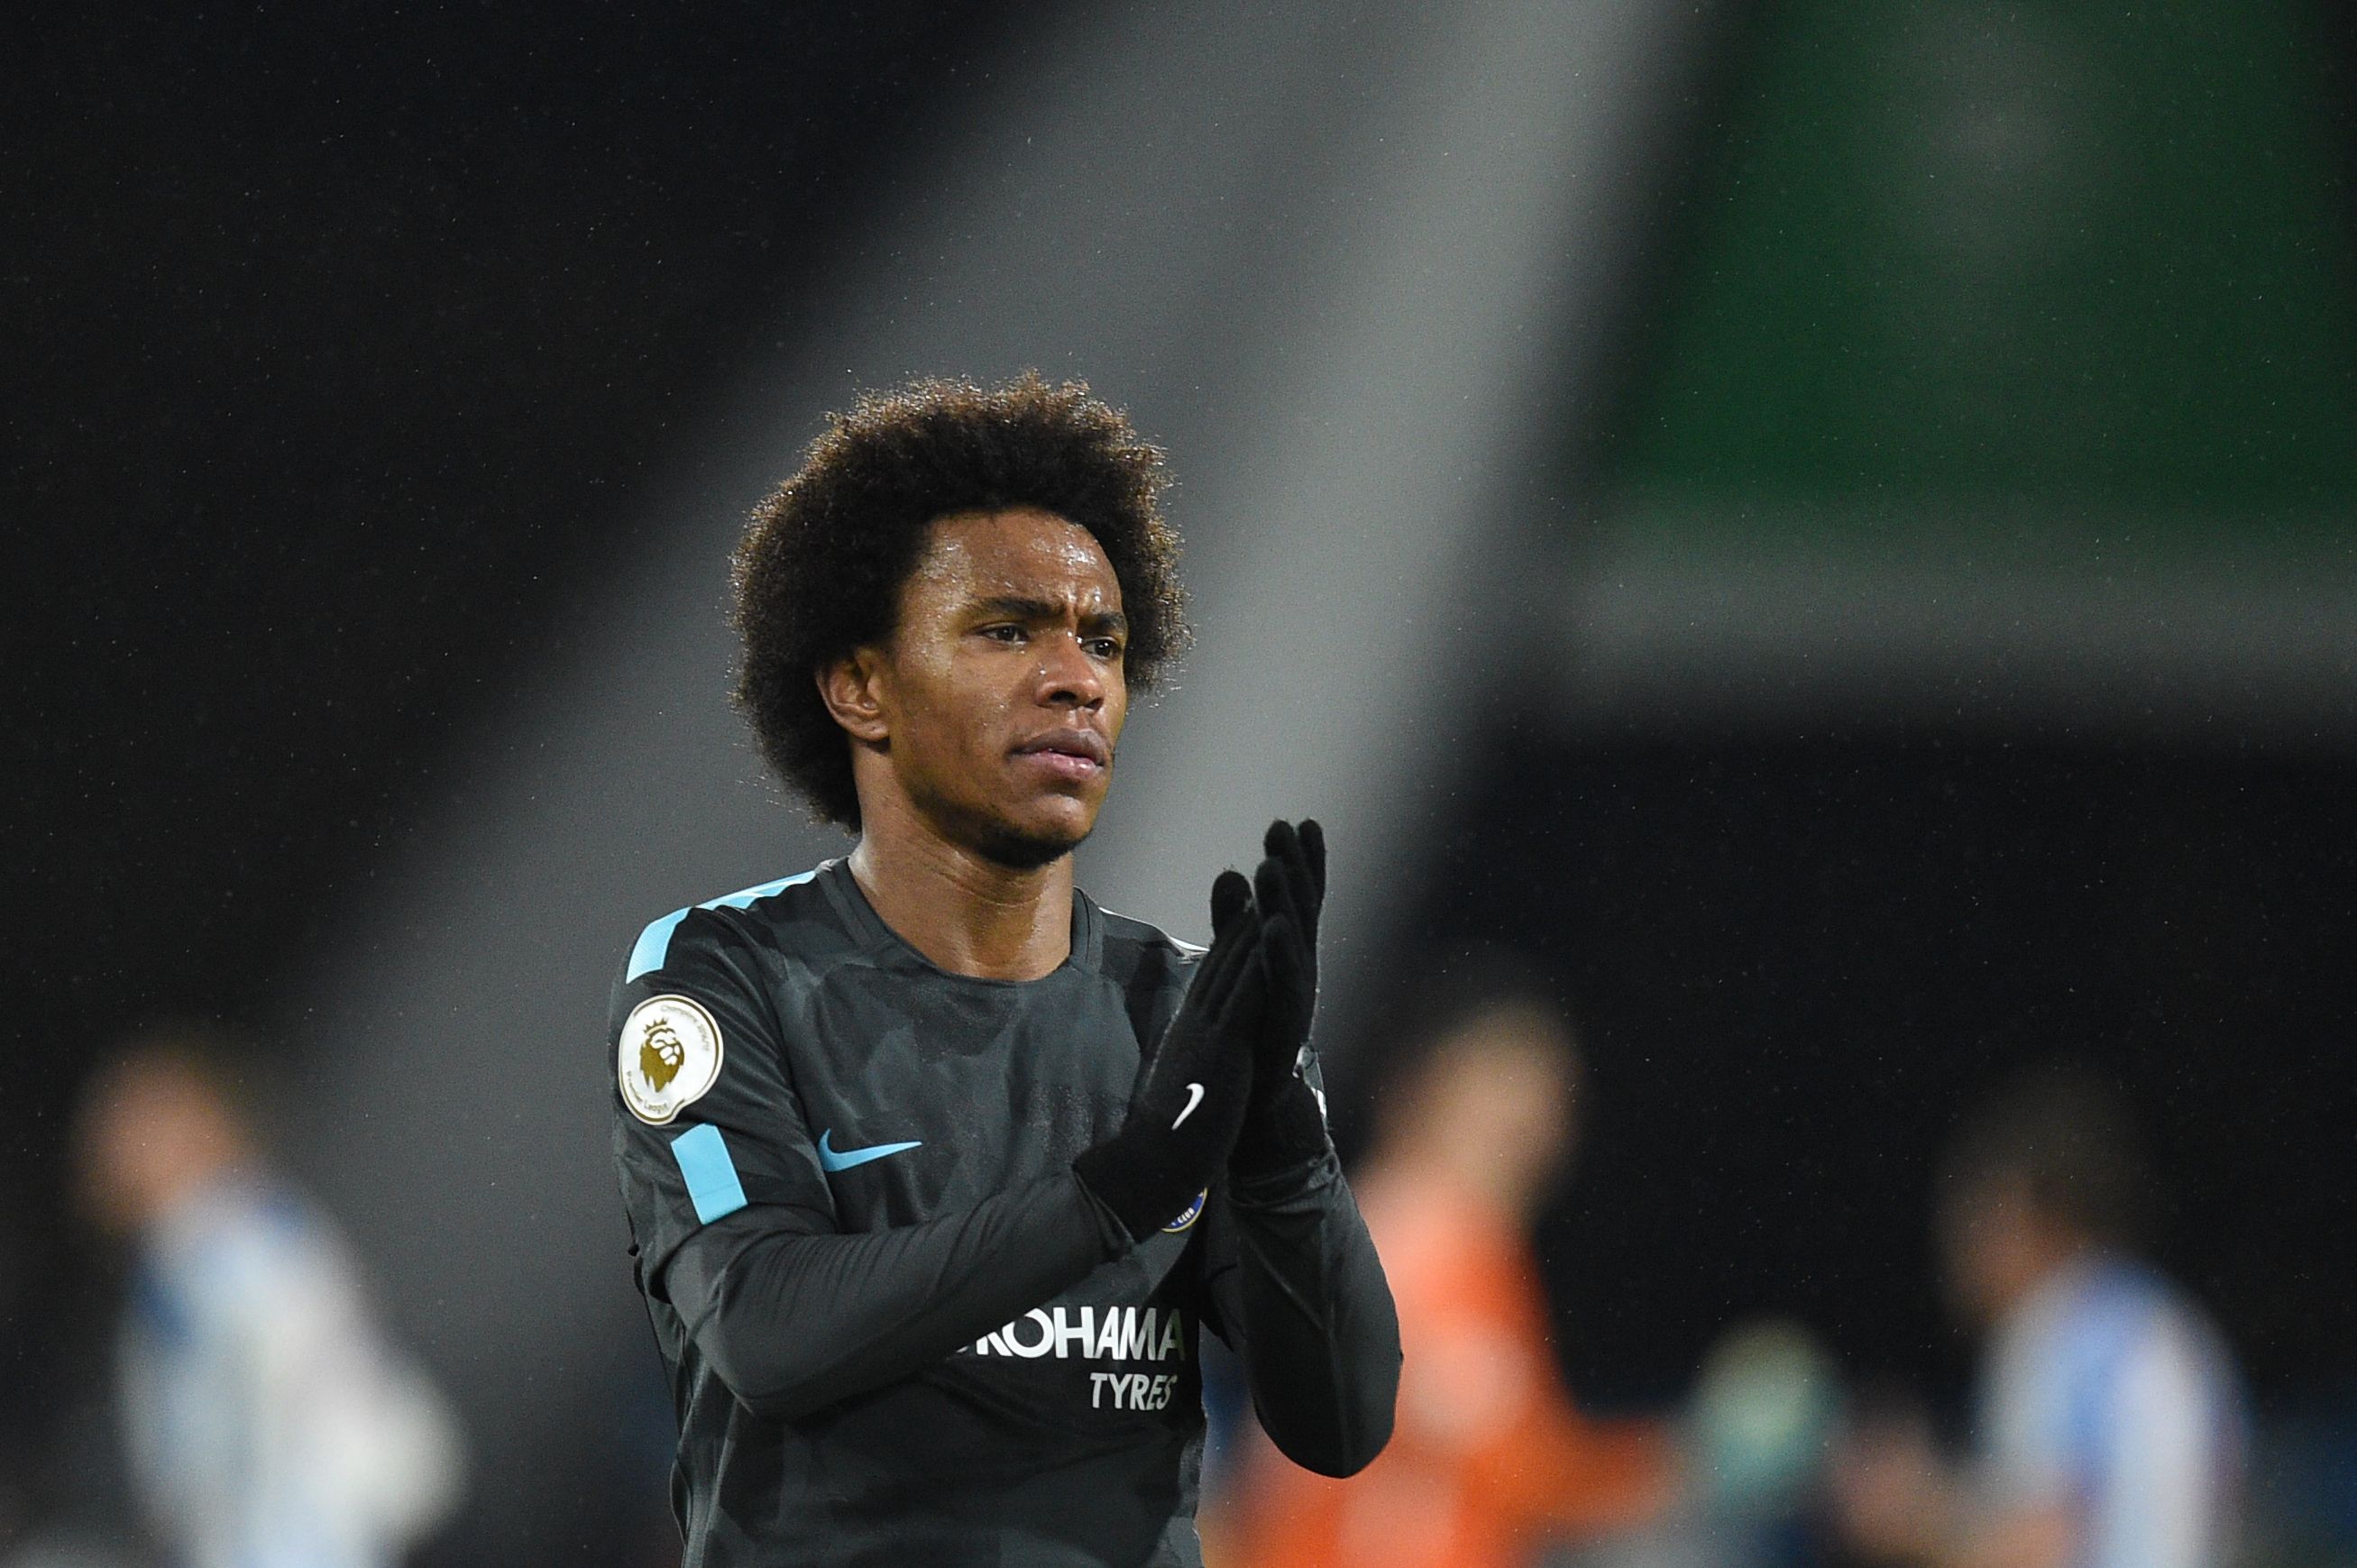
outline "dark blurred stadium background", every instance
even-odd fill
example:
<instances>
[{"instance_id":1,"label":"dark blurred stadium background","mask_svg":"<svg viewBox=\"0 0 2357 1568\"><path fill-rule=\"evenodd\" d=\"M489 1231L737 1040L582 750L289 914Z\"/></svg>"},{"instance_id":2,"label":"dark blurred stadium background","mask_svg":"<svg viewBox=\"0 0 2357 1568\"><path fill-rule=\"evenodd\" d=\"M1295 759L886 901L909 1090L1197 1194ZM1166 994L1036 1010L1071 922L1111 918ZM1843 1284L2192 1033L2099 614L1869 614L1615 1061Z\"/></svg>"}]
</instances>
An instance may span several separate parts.
<instances>
[{"instance_id":1,"label":"dark blurred stadium background","mask_svg":"<svg viewBox=\"0 0 2357 1568\"><path fill-rule=\"evenodd\" d=\"M5 323L14 1136L0 1142L0 1291L15 1350L0 1402L0 1530L22 1534L111 1506L102 1391L112 1275L86 1241L64 1177L65 1123L88 1062L144 1018L219 1017L252 1034L282 1146L369 1258L397 1326L455 1389L475 1434L474 1500L436 1560L541 1563L663 1534L663 1394L630 1285L602 1128L604 988L643 919L834 852L767 791L726 707L725 554L737 519L852 389L923 371L1082 375L1171 446L1203 643L1177 691L1146 714L1085 879L1106 902L1198 932L1200 887L1277 811L1328 818L1341 857L1329 1042L1343 1085L1380 1050L1388 985L1443 943L1529 946L1577 998L1595 1075L1584 1170L1542 1238L1575 1386L1608 1405L1673 1399L1728 1323L1775 1310L1821 1333L1848 1372L1961 1389L1966 1348L1937 1311L1924 1233L1932 1149L1966 1101L2029 1056L2068 1048L2115 1076L2142 1114L2169 1189L2159 1256L2214 1309L2256 1387L2285 1509L2318 1541L2357 1541L2357 33L2344 11L2286 0L2197 0L2160 9L1966 3L1310 7L920 6L805 8L40 7L1 24L16 85L0 99Z\"/></svg>"}]
</instances>

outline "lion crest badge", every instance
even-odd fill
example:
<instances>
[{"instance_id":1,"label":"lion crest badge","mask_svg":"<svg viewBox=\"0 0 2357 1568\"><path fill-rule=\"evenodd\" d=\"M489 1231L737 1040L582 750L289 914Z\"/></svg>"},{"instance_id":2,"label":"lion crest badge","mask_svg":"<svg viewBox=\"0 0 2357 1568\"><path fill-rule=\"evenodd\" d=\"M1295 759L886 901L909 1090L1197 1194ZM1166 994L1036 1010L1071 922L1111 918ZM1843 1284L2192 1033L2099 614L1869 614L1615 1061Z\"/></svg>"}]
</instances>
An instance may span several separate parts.
<instances>
[{"instance_id":1,"label":"lion crest badge","mask_svg":"<svg viewBox=\"0 0 2357 1568\"><path fill-rule=\"evenodd\" d=\"M724 1054L720 1031L710 1013L694 999L677 993L651 997L634 1007L623 1025L619 1043L618 1074L620 1095L632 1115L651 1125L668 1125L682 1109L705 1095L716 1080Z\"/></svg>"}]
</instances>

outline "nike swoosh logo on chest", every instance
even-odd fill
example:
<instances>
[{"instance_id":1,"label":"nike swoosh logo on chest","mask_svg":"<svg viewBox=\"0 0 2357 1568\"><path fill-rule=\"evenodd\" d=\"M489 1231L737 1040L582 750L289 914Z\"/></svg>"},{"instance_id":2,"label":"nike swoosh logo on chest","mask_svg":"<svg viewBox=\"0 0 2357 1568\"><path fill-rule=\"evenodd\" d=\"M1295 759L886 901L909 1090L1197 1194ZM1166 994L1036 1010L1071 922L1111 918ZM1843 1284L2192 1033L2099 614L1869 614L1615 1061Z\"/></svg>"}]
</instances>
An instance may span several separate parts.
<instances>
[{"instance_id":1,"label":"nike swoosh logo on chest","mask_svg":"<svg viewBox=\"0 0 2357 1568\"><path fill-rule=\"evenodd\" d=\"M904 1141L839 1151L832 1146L832 1128L823 1133L817 1147L821 1165L826 1173L834 1174L922 1145L920 1141Z\"/></svg>"}]
</instances>

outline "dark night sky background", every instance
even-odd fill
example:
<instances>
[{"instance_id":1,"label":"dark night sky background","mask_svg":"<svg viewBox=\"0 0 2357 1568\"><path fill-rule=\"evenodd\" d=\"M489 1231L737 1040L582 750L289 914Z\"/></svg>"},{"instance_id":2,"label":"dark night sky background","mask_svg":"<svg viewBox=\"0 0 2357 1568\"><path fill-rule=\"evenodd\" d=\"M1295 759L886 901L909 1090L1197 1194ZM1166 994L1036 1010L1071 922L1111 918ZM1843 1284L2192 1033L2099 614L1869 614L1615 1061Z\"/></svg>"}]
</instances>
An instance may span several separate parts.
<instances>
[{"instance_id":1,"label":"dark night sky background","mask_svg":"<svg viewBox=\"0 0 2357 1568\"><path fill-rule=\"evenodd\" d=\"M253 956L299 950L314 908L376 862L491 693L563 645L572 591L628 527L640 476L680 441L681 421L753 351L873 182L885 181L975 59L991 12L883 5L785 21L770 6L713 6L688 26L657 15L599 16L588 36L528 6L451 18L373 6L131 14L102 31L81 17L17 52L42 60L43 92L8 95L11 488L8 573L19 875L48 916L27 932L87 1040L150 1005L247 1010L268 983Z\"/></svg>"},{"instance_id":2,"label":"dark night sky background","mask_svg":"<svg viewBox=\"0 0 2357 1568\"><path fill-rule=\"evenodd\" d=\"M336 901L362 896L446 789L446 772L507 691L559 656L603 563L631 543L643 477L674 452L710 396L793 327L790 303L971 80L1049 36L1055 9L895 3L845 8L719 5L675 15L526 5L454 13L348 4L278 8L114 7L0 23L18 81L0 101L5 432L10 939L18 976L14 1135L0 1150L13 1360L6 1447L36 1443L37 1412L78 1363L39 1356L82 1297L34 1286L72 1273L59 1155L81 1062L137 1019L165 1012L267 1025L274 989L313 953ZM2197 753L1910 730L1676 745L1512 732L1550 782L1468 797L1447 864L1402 941L1542 930L1602 1061L1585 1179L1549 1233L1584 1384L1626 1398L1657 1393L1734 1313L1775 1307L1809 1316L1861 1366L1954 1373L1958 1348L1930 1309L1920 1153L1990 1077L2029 1052L2001 1028L2061 983L2062 1025L2130 1087L2173 1180L2165 1251L2220 1309L2263 1387L2298 1392L2355 1378L2349 1046L2357 983L2357 762L2342 751ZM1499 843L1557 857L1561 877L1501 886ZM1741 1042L1799 1036L1823 1045L1770 1058Z\"/></svg>"}]
</instances>

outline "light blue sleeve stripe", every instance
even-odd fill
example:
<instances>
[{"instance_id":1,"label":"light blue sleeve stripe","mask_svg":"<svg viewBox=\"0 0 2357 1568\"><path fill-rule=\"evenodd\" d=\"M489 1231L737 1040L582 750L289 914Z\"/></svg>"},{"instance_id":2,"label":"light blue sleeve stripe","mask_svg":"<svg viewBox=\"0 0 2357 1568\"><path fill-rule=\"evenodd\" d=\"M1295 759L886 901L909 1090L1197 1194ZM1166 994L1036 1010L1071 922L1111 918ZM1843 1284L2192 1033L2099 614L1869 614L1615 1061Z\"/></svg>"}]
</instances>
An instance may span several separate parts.
<instances>
[{"instance_id":1,"label":"light blue sleeve stripe","mask_svg":"<svg viewBox=\"0 0 2357 1568\"><path fill-rule=\"evenodd\" d=\"M631 951L625 976L626 983L663 966L672 936L691 911L683 908L651 922L641 931ZM811 880L821 867L781 878L703 902L696 908L747 908L755 902Z\"/></svg>"},{"instance_id":2,"label":"light blue sleeve stripe","mask_svg":"<svg viewBox=\"0 0 2357 1568\"><path fill-rule=\"evenodd\" d=\"M672 1141L671 1150L685 1181L699 1221L707 1224L747 1206L748 1202L736 1168L718 1127L701 1123Z\"/></svg>"}]
</instances>

